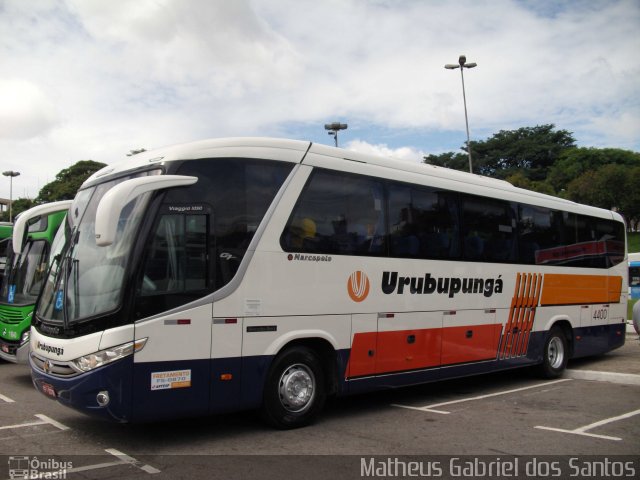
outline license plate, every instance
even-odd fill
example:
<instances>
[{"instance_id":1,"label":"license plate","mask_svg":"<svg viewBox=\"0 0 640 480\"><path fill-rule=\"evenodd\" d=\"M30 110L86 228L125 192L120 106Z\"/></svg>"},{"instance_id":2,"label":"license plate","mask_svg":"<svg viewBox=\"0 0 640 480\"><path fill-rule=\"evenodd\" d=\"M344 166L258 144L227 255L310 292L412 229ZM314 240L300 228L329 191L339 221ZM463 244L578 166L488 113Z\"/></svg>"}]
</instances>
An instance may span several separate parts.
<instances>
[{"instance_id":1,"label":"license plate","mask_svg":"<svg viewBox=\"0 0 640 480\"><path fill-rule=\"evenodd\" d=\"M53 386L47 383L42 383L42 392L46 395L56 399L57 396L55 390Z\"/></svg>"}]
</instances>

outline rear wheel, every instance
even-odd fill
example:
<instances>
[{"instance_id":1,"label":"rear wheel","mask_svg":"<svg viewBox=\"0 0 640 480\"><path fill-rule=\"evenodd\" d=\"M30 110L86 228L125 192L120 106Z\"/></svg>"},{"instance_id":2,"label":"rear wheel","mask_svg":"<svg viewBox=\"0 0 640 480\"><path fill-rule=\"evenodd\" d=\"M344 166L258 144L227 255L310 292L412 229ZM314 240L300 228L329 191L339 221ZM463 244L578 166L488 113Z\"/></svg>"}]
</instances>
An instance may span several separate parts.
<instances>
[{"instance_id":1,"label":"rear wheel","mask_svg":"<svg viewBox=\"0 0 640 480\"><path fill-rule=\"evenodd\" d=\"M545 342L543 354L543 363L539 366L539 371L542 376L549 379L557 378L561 376L566 367L568 360L567 340L563 331L560 327L553 327L550 331Z\"/></svg>"},{"instance_id":2,"label":"rear wheel","mask_svg":"<svg viewBox=\"0 0 640 480\"><path fill-rule=\"evenodd\" d=\"M320 361L314 351L304 347L293 347L286 350L276 357L269 371L265 387L262 410L263 418L269 423L277 428L288 429L301 427L312 423L323 408L326 396L323 369Z\"/></svg>"}]
</instances>

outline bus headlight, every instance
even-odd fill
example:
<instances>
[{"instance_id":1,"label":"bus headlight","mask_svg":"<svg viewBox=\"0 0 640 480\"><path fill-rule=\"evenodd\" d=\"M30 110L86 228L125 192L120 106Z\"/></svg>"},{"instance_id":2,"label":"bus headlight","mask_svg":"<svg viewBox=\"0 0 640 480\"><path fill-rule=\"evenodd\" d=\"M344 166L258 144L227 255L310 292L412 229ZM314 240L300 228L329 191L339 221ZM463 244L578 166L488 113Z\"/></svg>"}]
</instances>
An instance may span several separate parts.
<instances>
[{"instance_id":1,"label":"bus headlight","mask_svg":"<svg viewBox=\"0 0 640 480\"><path fill-rule=\"evenodd\" d=\"M28 329L22 334L20 342L20 346L22 346L28 343L30 339L30 330Z\"/></svg>"},{"instance_id":2,"label":"bus headlight","mask_svg":"<svg viewBox=\"0 0 640 480\"><path fill-rule=\"evenodd\" d=\"M141 350L146 344L147 338L142 339L106 349L77 358L71 362L72 367L79 372L83 373L121 359Z\"/></svg>"}]
</instances>

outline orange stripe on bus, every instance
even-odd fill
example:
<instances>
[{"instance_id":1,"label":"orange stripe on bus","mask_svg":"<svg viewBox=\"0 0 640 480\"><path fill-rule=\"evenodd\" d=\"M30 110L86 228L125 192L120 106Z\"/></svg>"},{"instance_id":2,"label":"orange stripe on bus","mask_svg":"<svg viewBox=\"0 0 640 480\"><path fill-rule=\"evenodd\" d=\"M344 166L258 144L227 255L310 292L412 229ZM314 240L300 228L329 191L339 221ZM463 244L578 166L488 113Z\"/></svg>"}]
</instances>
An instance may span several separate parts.
<instances>
[{"instance_id":1,"label":"orange stripe on bus","mask_svg":"<svg viewBox=\"0 0 640 480\"><path fill-rule=\"evenodd\" d=\"M540 306L553 305L565 305L611 303L616 303L620 301L622 286L622 277L618 276L596 275L544 274L544 284L540 301Z\"/></svg>"}]
</instances>

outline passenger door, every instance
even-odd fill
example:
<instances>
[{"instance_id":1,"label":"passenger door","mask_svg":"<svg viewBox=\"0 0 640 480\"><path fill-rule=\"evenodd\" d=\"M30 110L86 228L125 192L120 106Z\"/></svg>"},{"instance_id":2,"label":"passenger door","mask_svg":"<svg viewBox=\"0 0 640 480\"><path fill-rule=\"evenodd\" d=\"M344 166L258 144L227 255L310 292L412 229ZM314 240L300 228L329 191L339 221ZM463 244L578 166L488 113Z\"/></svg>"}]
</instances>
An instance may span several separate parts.
<instances>
[{"instance_id":1,"label":"passenger door","mask_svg":"<svg viewBox=\"0 0 640 480\"><path fill-rule=\"evenodd\" d=\"M135 323L135 339L148 338L145 347L134 355L134 414L136 419L155 418L159 415L170 417L207 414L209 410L212 307L210 303L196 304L187 309L175 309L207 295L213 281L209 256L209 233L210 217L201 206L193 206L183 208L167 207L157 220L145 250L145 255L142 261L142 276L137 294L135 313L140 320Z\"/></svg>"}]
</instances>

